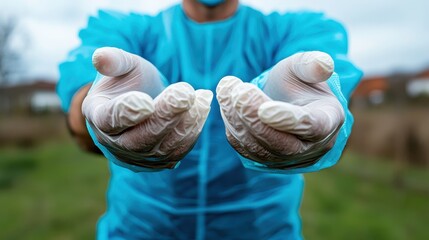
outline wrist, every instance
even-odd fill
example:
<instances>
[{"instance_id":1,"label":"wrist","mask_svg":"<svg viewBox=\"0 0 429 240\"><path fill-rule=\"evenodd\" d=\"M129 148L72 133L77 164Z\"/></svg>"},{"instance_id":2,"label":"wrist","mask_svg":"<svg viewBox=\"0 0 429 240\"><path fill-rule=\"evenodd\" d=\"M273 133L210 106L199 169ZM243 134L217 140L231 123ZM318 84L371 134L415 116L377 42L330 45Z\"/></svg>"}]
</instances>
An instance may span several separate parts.
<instances>
[{"instance_id":1,"label":"wrist","mask_svg":"<svg viewBox=\"0 0 429 240\"><path fill-rule=\"evenodd\" d=\"M82 103L89 90L92 84L88 84L79 89L75 94L72 99L72 100L69 112L67 118L69 128L73 135L89 135L86 128L85 119L82 113L81 109Z\"/></svg>"},{"instance_id":2,"label":"wrist","mask_svg":"<svg viewBox=\"0 0 429 240\"><path fill-rule=\"evenodd\" d=\"M89 134L86 126L85 119L82 113L81 109L82 103L88 92L92 84L87 84L78 90L73 97L68 115L66 120L69 131L71 135L81 149L89 152L100 153L99 149L95 146Z\"/></svg>"}]
</instances>

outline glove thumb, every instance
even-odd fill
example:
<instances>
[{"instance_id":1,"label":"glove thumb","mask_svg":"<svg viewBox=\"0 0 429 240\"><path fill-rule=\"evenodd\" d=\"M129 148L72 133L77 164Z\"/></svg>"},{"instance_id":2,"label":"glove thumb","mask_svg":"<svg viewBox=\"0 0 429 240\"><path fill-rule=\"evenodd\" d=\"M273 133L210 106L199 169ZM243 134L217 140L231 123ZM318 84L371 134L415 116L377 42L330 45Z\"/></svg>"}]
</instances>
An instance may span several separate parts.
<instances>
[{"instance_id":1,"label":"glove thumb","mask_svg":"<svg viewBox=\"0 0 429 240\"><path fill-rule=\"evenodd\" d=\"M120 49L112 47L103 47L98 49L93 53L92 60L93 64L97 70L99 72L105 76L114 77L120 76L130 72L135 69L140 60L138 56L124 51Z\"/></svg>"},{"instance_id":2,"label":"glove thumb","mask_svg":"<svg viewBox=\"0 0 429 240\"><path fill-rule=\"evenodd\" d=\"M318 51L311 51L309 52L304 52L295 54L279 62L273 69L273 74L282 74L279 76L286 76L289 74L293 75L289 77L295 77L304 82L311 83L317 83L325 81L332 75L334 68L334 63L332 58L326 53Z\"/></svg>"}]
</instances>

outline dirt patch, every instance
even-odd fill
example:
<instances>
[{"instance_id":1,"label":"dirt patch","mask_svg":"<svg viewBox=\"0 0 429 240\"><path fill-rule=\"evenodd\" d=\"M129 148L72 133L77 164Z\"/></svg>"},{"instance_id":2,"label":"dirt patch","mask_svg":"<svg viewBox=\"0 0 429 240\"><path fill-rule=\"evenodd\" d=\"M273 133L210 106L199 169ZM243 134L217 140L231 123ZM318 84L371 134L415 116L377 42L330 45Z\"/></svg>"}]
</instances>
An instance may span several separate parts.
<instances>
[{"instance_id":1,"label":"dirt patch","mask_svg":"<svg viewBox=\"0 0 429 240\"><path fill-rule=\"evenodd\" d=\"M0 146L9 145L18 145L24 147L28 147L33 146L48 139L63 138L68 136L64 116L61 114L48 114L50 115L10 116L0 116Z\"/></svg>"},{"instance_id":2,"label":"dirt patch","mask_svg":"<svg viewBox=\"0 0 429 240\"><path fill-rule=\"evenodd\" d=\"M401 157L406 162L414 164L429 166L429 129L428 125L429 117L429 110L417 107L401 109L387 108L361 109L352 109L355 119L355 124L347 146L352 150L357 151L366 155L396 159Z\"/></svg>"}]
</instances>

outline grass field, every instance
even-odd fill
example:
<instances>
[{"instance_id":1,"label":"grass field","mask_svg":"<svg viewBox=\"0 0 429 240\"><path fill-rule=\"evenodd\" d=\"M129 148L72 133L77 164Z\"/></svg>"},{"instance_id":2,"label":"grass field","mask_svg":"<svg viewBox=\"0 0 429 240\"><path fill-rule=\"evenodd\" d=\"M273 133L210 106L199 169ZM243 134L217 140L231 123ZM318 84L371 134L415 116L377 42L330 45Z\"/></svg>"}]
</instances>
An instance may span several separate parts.
<instances>
[{"instance_id":1,"label":"grass field","mask_svg":"<svg viewBox=\"0 0 429 240\"><path fill-rule=\"evenodd\" d=\"M105 208L105 190L109 173L104 158L82 153L68 138L60 141L50 141L35 147L25 149L10 147L0 148L0 239L93 239L96 221ZM390 163L372 159L362 159L357 155L346 153L341 161L336 167L316 173L306 174L306 186L302 208L303 232L306 239L394 239L429 239L429 231L427 225L429 221L429 171L416 168L407 168L402 175L403 179L401 187L395 187L392 180L396 169Z\"/></svg>"}]
</instances>

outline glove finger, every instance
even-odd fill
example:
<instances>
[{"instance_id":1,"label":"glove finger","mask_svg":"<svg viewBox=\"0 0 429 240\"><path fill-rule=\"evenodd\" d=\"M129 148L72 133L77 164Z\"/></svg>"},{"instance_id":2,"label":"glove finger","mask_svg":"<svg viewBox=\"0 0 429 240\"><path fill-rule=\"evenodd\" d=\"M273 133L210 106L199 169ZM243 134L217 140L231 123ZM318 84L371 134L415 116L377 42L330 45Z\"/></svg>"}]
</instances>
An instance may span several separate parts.
<instances>
[{"instance_id":1,"label":"glove finger","mask_svg":"<svg viewBox=\"0 0 429 240\"><path fill-rule=\"evenodd\" d=\"M222 119L224 120L225 128L229 130L235 137L240 138L240 136L244 130L243 126L240 120L237 115L236 110L234 109L231 97L231 94L234 89L240 89L243 83L239 78L231 76L227 76L222 78L219 83L216 90L217 95L217 99L219 103L221 112Z\"/></svg>"},{"instance_id":2,"label":"glove finger","mask_svg":"<svg viewBox=\"0 0 429 240\"><path fill-rule=\"evenodd\" d=\"M110 100L102 97L95 96L94 103L87 105L83 105L83 111L89 121L102 131L110 135L115 135L130 127L134 126L140 123L150 116L154 111L154 104L152 98L145 93L132 91L118 96Z\"/></svg>"},{"instance_id":3,"label":"glove finger","mask_svg":"<svg viewBox=\"0 0 429 240\"><path fill-rule=\"evenodd\" d=\"M187 146L191 146L195 142L199 135L208 116L210 109L210 105L213 97L213 93L208 90L197 90L195 93L195 101L193 106L185 113L183 115L182 119L174 129L166 136L164 141L161 144L158 151L162 154L166 155L168 152L172 156L182 155L181 152L187 152Z\"/></svg>"},{"instance_id":4,"label":"glove finger","mask_svg":"<svg viewBox=\"0 0 429 240\"><path fill-rule=\"evenodd\" d=\"M195 99L195 91L191 85L185 82L180 82L171 85L164 90L159 96L155 98L156 112L155 118L167 119L174 118L177 114L182 113L190 109L194 105Z\"/></svg>"},{"instance_id":5,"label":"glove finger","mask_svg":"<svg viewBox=\"0 0 429 240\"><path fill-rule=\"evenodd\" d=\"M229 119L233 108L232 104L231 95L232 90L236 88L239 88L242 83L243 85L243 83L239 78L232 76L225 76L227 77L222 78L218 84L216 89L217 99L219 103L221 109L224 113L226 118Z\"/></svg>"},{"instance_id":6,"label":"glove finger","mask_svg":"<svg viewBox=\"0 0 429 240\"><path fill-rule=\"evenodd\" d=\"M120 138L118 140L117 144L131 151L143 153L148 153L157 148L164 138L182 119L184 113L191 108L194 103L195 97L195 90L187 83L182 82L180 83L172 84L163 91L155 100L155 109L152 115L140 124L122 133Z\"/></svg>"},{"instance_id":7,"label":"glove finger","mask_svg":"<svg viewBox=\"0 0 429 240\"><path fill-rule=\"evenodd\" d=\"M302 136L309 134L312 126L312 121L310 113L307 108L291 104L285 102L275 101L270 101L262 104L258 110L258 115L261 121L271 127L281 131L299 135Z\"/></svg>"},{"instance_id":8,"label":"glove finger","mask_svg":"<svg viewBox=\"0 0 429 240\"><path fill-rule=\"evenodd\" d=\"M295 76L299 79L305 82L310 83L317 83L325 81L332 75L334 68L334 63L332 58L326 53L318 51L311 51L309 52L298 53L282 61L280 64L285 70Z\"/></svg>"},{"instance_id":9,"label":"glove finger","mask_svg":"<svg viewBox=\"0 0 429 240\"><path fill-rule=\"evenodd\" d=\"M258 142L274 152L284 155L291 155L301 153L306 151L310 148L310 144L302 141L294 135L286 132L281 132L274 129L263 123L258 116L258 110L262 103L270 101L269 97L264 94L259 88L251 84L243 84L239 90L233 91L232 96L234 107L237 111L237 115L246 128L246 131L253 135Z\"/></svg>"},{"instance_id":10,"label":"glove finger","mask_svg":"<svg viewBox=\"0 0 429 240\"><path fill-rule=\"evenodd\" d=\"M258 115L262 122L275 129L297 135L299 138L311 141L319 141L328 137L331 133L336 131L342 124L344 120L344 114L341 105L335 101L327 99L313 102L304 106L299 106L283 102L273 101L263 103L258 110Z\"/></svg>"}]
</instances>

